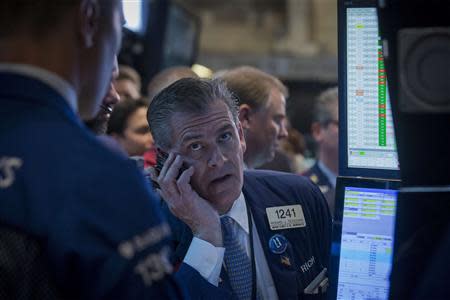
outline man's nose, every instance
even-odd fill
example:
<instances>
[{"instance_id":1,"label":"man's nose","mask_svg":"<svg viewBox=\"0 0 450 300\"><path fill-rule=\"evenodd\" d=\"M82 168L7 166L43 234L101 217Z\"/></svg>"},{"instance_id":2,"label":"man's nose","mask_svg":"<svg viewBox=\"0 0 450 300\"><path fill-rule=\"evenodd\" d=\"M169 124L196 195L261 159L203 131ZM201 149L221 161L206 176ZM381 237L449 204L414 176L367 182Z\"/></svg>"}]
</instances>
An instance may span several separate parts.
<instances>
[{"instance_id":1,"label":"man's nose","mask_svg":"<svg viewBox=\"0 0 450 300\"><path fill-rule=\"evenodd\" d=\"M223 166L224 162L226 161L226 157L225 156L220 148L221 147L213 147L215 148L211 150L211 153L208 160L208 165L209 167L213 167L215 168Z\"/></svg>"},{"instance_id":2,"label":"man's nose","mask_svg":"<svg viewBox=\"0 0 450 300\"><path fill-rule=\"evenodd\" d=\"M146 134L145 138L145 142L146 148L151 149L149 148L153 147L153 139L150 133L150 132Z\"/></svg>"},{"instance_id":3,"label":"man's nose","mask_svg":"<svg viewBox=\"0 0 450 300\"><path fill-rule=\"evenodd\" d=\"M287 138L288 137L288 133L285 122L282 122L278 136L279 139Z\"/></svg>"},{"instance_id":4,"label":"man's nose","mask_svg":"<svg viewBox=\"0 0 450 300\"><path fill-rule=\"evenodd\" d=\"M107 94L104 100L105 104L109 105L113 105L117 104L120 100L120 97L113 84L114 83L110 83L110 86Z\"/></svg>"}]
</instances>

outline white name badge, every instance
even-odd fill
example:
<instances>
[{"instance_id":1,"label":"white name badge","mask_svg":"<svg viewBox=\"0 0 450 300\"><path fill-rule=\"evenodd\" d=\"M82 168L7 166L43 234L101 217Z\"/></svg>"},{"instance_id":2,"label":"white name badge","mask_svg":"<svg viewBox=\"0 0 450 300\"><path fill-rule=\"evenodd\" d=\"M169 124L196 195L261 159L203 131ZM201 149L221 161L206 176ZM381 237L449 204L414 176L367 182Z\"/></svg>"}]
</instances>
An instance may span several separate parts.
<instances>
[{"instance_id":1,"label":"white name badge","mask_svg":"<svg viewBox=\"0 0 450 300\"><path fill-rule=\"evenodd\" d=\"M305 227L306 223L301 205L291 205L287 206L270 207L266 208L266 211L271 231L272 230L278 230L290 228L294 228Z\"/></svg>"}]
</instances>

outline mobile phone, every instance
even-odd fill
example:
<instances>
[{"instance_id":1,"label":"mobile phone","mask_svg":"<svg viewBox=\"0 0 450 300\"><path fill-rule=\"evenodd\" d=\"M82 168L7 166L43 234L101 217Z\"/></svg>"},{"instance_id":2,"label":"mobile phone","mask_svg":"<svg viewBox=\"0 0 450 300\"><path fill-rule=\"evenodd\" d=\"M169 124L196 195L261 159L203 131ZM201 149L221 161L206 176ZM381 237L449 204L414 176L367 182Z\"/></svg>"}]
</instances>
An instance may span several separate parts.
<instances>
[{"instance_id":1,"label":"mobile phone","mask_svg":"<svg viewBox=\"0 0 450 300\"><path fill-rule=\"evenodd\" d=\"M157 149L157 151L156 164L154 168L156 172L156 174L158 177L163 167L165 162L167 159L169 155L169 154L159 149ZM188 166L184 163L183 163L179 171L177 178L178 179L184 171L188 169ZM160 188L157 182L156 182L152 180L153 186L156 188Z\"/></svg>"},{"instance_id":2,"label":"mobile phone","mask_svg":"<svg viewBox=\"0 0 450 300\"><path fill-rule=\"evenodd\" d=\"M163 167L163 166L169 155L165 152L159 149L157 149L156 165L155 166L156 175L160 176L159 175Z\"/></svg>"}]
</instances>

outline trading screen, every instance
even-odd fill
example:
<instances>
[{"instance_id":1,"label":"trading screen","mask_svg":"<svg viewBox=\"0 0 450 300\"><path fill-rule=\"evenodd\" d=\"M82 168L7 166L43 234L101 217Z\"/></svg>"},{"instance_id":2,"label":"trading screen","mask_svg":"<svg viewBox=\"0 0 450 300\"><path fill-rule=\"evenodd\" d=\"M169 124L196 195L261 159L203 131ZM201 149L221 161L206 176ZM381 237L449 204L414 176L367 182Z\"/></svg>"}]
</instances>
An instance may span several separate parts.
<instances>
[{"instance_id":1,"label":"trading screen","mask_svg":"<svg viewBox=\"0 0 450 300\"><path fill-rule=\"evenodd\" d=\"M348 167L376 169L398 170L398 162L391 109L387 88L386 71L384 65L381 41L379 36L377 12L375 7L369 7L359 8L347 8L347 58L347 126L348 146L347 150L348 160Z\"/></svg>"},{"instance_id":2,"label":"trading screen","mask_svg":"<svg viewBox=\"0 0 450 300\"><path fill-rule=\"evenodd\" d=\"M341 243L341 251L339 263L338 286L337 300L355 299L388 299L389 291L389 278L392 262L393 237L394 231L397 190L347 187L345 191Z\"/></svg>"}]
</instances>

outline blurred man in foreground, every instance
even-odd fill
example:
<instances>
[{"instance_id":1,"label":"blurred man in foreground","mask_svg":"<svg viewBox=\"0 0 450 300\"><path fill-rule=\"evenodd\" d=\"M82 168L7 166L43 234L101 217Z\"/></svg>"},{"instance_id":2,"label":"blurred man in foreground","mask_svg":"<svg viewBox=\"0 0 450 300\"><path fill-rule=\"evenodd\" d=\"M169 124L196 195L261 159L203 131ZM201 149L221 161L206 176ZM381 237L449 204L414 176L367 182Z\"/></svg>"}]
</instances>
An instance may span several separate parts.
<instances>
[{"instance_id":1,"label":"blurred man in foreground","mask_svg":"<svg viewBox=\"0 0 450 300\"><path fill-rule=\"evenodd\" d=\"M123 20L121 0L72 0L68 1L36 0L31 1L1 0L0 5L0 138L0 238L1 264L0 299L53 299L149 299L178 298L180 292L171 275L171 267L167 259L170 230L158 212L156 199L133 164L103 147L81 122L78 115L87 120L95 116L110 83L114 60L120 45Z\"/></svg>"},{"instance_id":2,"label":"blurred man in foreground","mask_svg":"<svg viewBox=\"0 0 450 300\"><path fill-rule=\"evenodd\" d=\"M105 96L103 98L99 109L94 118L85 121L86 126L91 129L93 133L100 136L106 134L106 131L109 119L114 107L120 100L120 96L115 88L113 81L117 78L118 74L117 58L116 57L114 64L112 75L108 89Z\"/></svg>"},{"instance_id":3,"label":"blurred man in foreground","mask_svg":"<svg viewBox=\"0 0 450 300\"><path fill-rule=\"evenodd\" d=\"M326 201L317 187L304 178L293 174L251 170L244 172L243 154L246 146L235 100L222 82L190 78L179 80L160 92L151 102L148 112L149 124L160 154L167 153L168 157L159 173L154 176L160 187L161 194L167 205L164 209L168 215L173 233L175 260L182 263L177 275L185 281L193 299L293 299L325 299L327 282L326 270L329 258L331 221Z\"/></svg>"},{"instance_id":4,"label":"blurred man in foreground","mask_svg":"<svg viewBox=\"0 0 450 300\"><path fill-rule=\"evenodd\" d=\"M95 134L100 142L108 148L113 151L121 155L127 156L127 152L117 141L106 134L108 124L114 108L121 100L121 98L117 91L113 82L117 78L118 74L117 59L115 61L110 84L106 94L103 98L101 103L100 108L94 118L88 120L84 120L85 125Z\"/></svg>"}]
</instances>

